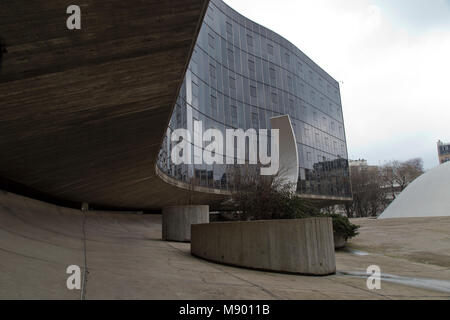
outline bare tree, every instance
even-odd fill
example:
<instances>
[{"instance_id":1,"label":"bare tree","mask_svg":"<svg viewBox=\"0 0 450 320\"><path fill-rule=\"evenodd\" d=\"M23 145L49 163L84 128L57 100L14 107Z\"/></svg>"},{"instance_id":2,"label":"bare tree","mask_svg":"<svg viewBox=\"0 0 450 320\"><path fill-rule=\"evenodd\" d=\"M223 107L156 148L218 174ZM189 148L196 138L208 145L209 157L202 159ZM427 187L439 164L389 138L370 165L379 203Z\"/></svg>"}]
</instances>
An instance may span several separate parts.
<instances>
[{"instance_id":1,"label":"bare tree","mask_svg":"<svg viewBox=\"0 0 450 320\"><path fill-rule=\"evenodd\" d=\"M396 199L396 193L401 192L412 182L418 177L424 173L423 164L423 160L419 158L415 158L403 162L395 161L391 161L387 163L380 168L380 174L384 183L384 187L389 189L392 195L392 199Z\"/></svg>"},{"instance_id":2,"label":"bare tree","mask_svg":"<svg viewBox=\"0 0 450 320\"><path fill-rule=\"evenodd\" d=\"M400 186L402 192L410 183L420 176L424 173L423 164L423 160L419 158L415 158L406 161L401 164L398 170L397 177L397 181Z\"/></svg>"},{"instance_id":3,"label":"bare tree","mask_svg":"<svg viewBox=\"0 0 450 320\"><path fill-rule=\"evenodd\" d=\"M422 159L418 158L414 158L404 162L396 161L390 161L381 167L371 166L356 166L350 168L351 181L353 192L353 201L344 205L344 209L348 217L360 217L377 216L382 213L385 209L396 197L400 193L412 182L424 172Z\"/></svg>"},{"instance_id":4,"label":"bare tree","mask_svg":"<svg viewBox=\"0 0 450 320\"><path fill-rule=\"evenodd\" d=\"M381 178L379 172L376 167L365 166L361 167L354 167L350 170L353 193L353 201L345 205L345 209L348 217L362 217L377 216L384 208L386 204L386 198L385 193L381 186Z\"/></svg>"}]
</instances>

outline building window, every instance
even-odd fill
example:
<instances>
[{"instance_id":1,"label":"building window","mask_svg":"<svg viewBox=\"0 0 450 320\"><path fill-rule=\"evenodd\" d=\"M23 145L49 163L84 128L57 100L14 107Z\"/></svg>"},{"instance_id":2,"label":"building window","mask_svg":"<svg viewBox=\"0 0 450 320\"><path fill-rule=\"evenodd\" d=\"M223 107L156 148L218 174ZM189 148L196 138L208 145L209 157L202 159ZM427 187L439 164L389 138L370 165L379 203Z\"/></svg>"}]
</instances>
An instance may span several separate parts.
<instances>
[{"instance_id":1,"label":"building window","mask_svg":"<svg viewBox=\"0 0 450 320\"><path fill-rule=\"evenodd\" d=\"M288 87L291 91L293 86L293 81L291 76L287 76Z\"/></svg>"},{"instance_id":2,"label":"building window","mask_svg":"<svg viewBox=\"0 0 450 320\"><path fill-rule=\"evenodd\" d=\"M199 88L196 82L194 81L192 81L192 94L193 98L198 98Z\"/></svg>"},{"instance_id":3,"label":"building window","mask_svg":"<svg viewBox=\"0 0 450 320\"><path fill-rule=\"evenodd\" d=\"M197 58L198 54L197 50L194 49L193 52L191 60L191 62L193 62L197 64L198 59Z\"/></svg>"},{"instance_id":4,"label":"building window","mask_svg":"<svg viewBox=\"0 0 450 320\"><path fill-rule=\"evenodd\" d=\"M236 88L236 81L234 77L232 76L230 76L230 84L229 84L231 89L235 90Z\"/></svg>"},{"instance_id":5,"label":"building window","mask_svg":"<svg viewBox=\"0 0 450 320\"><path fill-rule=\"evenodd\" d=\"M214 36L213 36L210 34L208 34L208 43L210 47L214 49L215 47L215 40Z\"/></svg>"},{"instance_id":6,"label":"building window","mask_svg":"<svg viewBox=\"0 0 450 320\"><path fill-rule=\"evenodd\" d=\"M285 53L285 62L286 64L290 64L290 55L287 53Z\"/></svg>"},{"instance_id":7,"label":"building window","mask_svg":"<svg viewBox=\"0 0 450 320\"><path fill-rule=\"evenodd\" d=\"M237 107L233 105L231 107L231 125L235 127L237 127Z\"/></svg>"},{"instance_id":8,"label":"building window","mask_svg":"<svg viewBox=\"0 0 450 320\"><path fill-rule=\"evenodd\" d=\"M272 44L268 44L267 46L268 50L268 53L271 55L275 54L274 53L274 48Z\"/></svg>"},{"instance_id":9,"label":"building window","mask_svg":"<svg viewBox=\"0 0 450 320\"><path fill-rule=\"evenodd\" d=\"M294 102L291 98L289 101L289 106L290 114L292 118L295 118L295 115Z\"/></svg>"},{"instance_id":10,"label":"building window","mask_svg":"<svg viewBox=\"0 0 450 320\"><path fill-rule=\"evenodd\" d=\"M211 95L211 115L215 120L217 117L217 98L215 96Z\"/></svg>"},{"instance_id":11,"label":"building window","mask_svg":"<svg viewBox=\"0 0 450 320\"><path fill-rule=\"evenodd\" d=\"M277 104L278 100L277 102L277 93L273 92L272 92L271 96L271 100L273 104Z\"/></svg>"},{"instance_id":12,"label":"building window","mask_svg":"<svg viewBox=\"0 0 450 320\"><path fill-rule=\"evenodd\" d=\"M256 87L254 86L250 86L250 93L251 97L256 97Z\"/></svg>"},{"instance_id":13,"label":"building window","mask_svg":"<svg viewBox=\"0 0 450 320\"><path fill-rule=\"evenodd\" d=\"M309 138L310 134L309 132L310 132L308 128L305 128L304 131L305 137L308 138Z\"/></svg>"},{"instance_id":14,"label":"building window","mask_svg":"<svg viewBox=\"0 0 450 320\"><path fill-rule=\"evenodd\" d=\"M232 24L228 22L226 22L226 31L229 36L232 37L233 33Z\"/></svg>"},{"instance_id":15,"label":"building window","mask_svg":"<svg viewBox=\"0 0 450 320\"><path fill-rule=\"evenodd\" d=\"M196 84L197 86L199 82L199 81L198 77L195 75L193 75L192 78L192 82Z\"/></svg>"},{"instance_id":16,"label":"building window","mask_svg":"<svg viewBox=\"0 0 450 320\"><path fill-rule=\"evenodd\" d=\"M247 44L249 47L253 47L253 39L252 35L248 34L247 35Z\"/></svg>"},{"instance_id":17,"label":"building window","mask_svg":"<svg viewBox=\"0 0 450 320\"><path fill-rule=\"evenodd\" d=\"M305 118L307 114L307 107L305 105L301 105L302 110L302 114Z\"/></svg>"},{"instance_id":18,"label":"building window","mask_svg":"<svg viewBox=\"0 0 450 320\"><path fill-rule=\"evenodd\" d=\"M254 112L252 114L252 128L254 129L258 129L259 127L259 125L258 114Z\"/></svg>"},{"instance_id":19,"label":"building window","mask_svg":"<svg viewBox=\"0 0 450 320\"><path fill-rule=\"evenodd\" d=\"M255 71L255 65L254 61L249 59L248 62L248 66L250 75L254 75Z\"/></svg>"},{"instance_id":20,"label":"building window","mask_svg":"<svg viewBox=\"0 0 450 320\"><path fill-rule=\"evenodd\" d=\"M182 119L181 108L179 105L177 105L176 110L176 123L178 128L181 127L182 123Z\"/></svg>"},{"instance_id":21,"label":"building window","mask_svg":"<svg viewBox=\"0 0 450 320\"><path fill-rule=\"evenodd\" d=\"M212 20L214 20L214 9L213 7L209 7L207 12L207 16Z\"/></svg>"},{"instance_id":22,"label":"building window","mask_svg":"<svg viewBox=\"0 0 450 320\"><path fill-rule=\"evenodd\" d=\"M276 79L276 72L274 68L270 68L269 70L269 74L271 79L274 80Z\"/></svg>"},{"instance_id":23,"label":"building window","mask_svg":"<svg viewBox=\"0 0 450 320\"><path fill-rule=\"evenodd\" d=\"M228 60L229 66L234 67L234 53L232 49L228 49Z\"/></svg>"},{"instance_id":24,"label":"building window","mask_svg":"<svg viewBox=\"0 0 450 320\"><path fill-rule=\"evenodd\" d=\"M210 64L210 73L211 79L216 79L216 69L214 65L212 64Z\"/></svg>"},{"instance_id":25,"label":"building window","mask_svg":"<svg viewBox=\"0 0 450 320\"><path fill-rule=\"evenodd\" d=\"M196 61L192 59L191 63L190 68L192 72L192 73L197 74L198 74L198 65Z\"/></svg>"}]
</instances>

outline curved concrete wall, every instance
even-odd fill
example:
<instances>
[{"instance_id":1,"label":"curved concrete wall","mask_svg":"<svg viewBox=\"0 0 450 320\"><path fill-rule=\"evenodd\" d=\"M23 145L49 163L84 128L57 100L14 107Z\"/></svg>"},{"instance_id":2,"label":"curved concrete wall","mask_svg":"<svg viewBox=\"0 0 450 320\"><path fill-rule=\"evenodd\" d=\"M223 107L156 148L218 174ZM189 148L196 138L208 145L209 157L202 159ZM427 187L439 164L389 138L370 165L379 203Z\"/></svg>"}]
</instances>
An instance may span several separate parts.
<instances>
[{"instance_id":1,"label":"curved concrete wall","mask_svg":"<svg viewBox=\"0 0 450 320\"><path fill-rule=\"evenodd\" d=\"M168 241L189 242L191 239L191 225L205 223L209 223L209 205L192 205L190 206L173 206L164 208L162 215L162 240Z\"/></svg>"},{"instance_id":2,"label":"curved concrete wall","mask_svg":"<svg viewBox=\"0 0 450 320\"><path fill-rule=\"evenodd\" d=\"M336 267L332 223L332 218L311 218L296 220L283 220L219 223L192 225L191 238L191 254L215 262L249 268L263 270L311 275L328 275L336 272Z\"/></svg>"}]
</instances>

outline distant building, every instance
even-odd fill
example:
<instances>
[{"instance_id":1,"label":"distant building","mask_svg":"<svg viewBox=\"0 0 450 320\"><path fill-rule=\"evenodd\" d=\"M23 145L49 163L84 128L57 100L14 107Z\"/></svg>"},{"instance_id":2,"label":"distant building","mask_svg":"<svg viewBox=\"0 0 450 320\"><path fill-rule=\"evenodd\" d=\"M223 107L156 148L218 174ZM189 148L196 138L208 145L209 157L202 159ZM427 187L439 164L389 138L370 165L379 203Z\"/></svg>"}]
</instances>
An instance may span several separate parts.
<instances>
[{"instance_id":1,"label":"distant building","mask_svg":"<svg viewBox=\"0 0 450 320\"><path fill-rule=\"evenodd\" d=\"M378 171L379 169L379 167L378 166L368 165L368 164L367 160L363 159L358 159L360 160L350 160L349 163L350 171L355 170L360 170Z\"/></svg>"},{"instance_id":2,"label":"distant building","mask_svg":"<svg viewBox=\"0 0 450 320\"><path fill-rule=\"evenodd\" d=\"M352 167L360 167L367 166L368 164L367 160L363 159L358 159L360 160L349 160L349 166Z\"/></svg>"},{"instance_id":3,"label":"distant building","mask_svg":"<svg viewBox=\"0 0 450 320\"><path fill-rule=\"evenodd\" d=\"M438 151L438 155L440 164L442 164L450 161L450 143L445 143L439 140L437 144Z\"/></svg>"}]
</instances>

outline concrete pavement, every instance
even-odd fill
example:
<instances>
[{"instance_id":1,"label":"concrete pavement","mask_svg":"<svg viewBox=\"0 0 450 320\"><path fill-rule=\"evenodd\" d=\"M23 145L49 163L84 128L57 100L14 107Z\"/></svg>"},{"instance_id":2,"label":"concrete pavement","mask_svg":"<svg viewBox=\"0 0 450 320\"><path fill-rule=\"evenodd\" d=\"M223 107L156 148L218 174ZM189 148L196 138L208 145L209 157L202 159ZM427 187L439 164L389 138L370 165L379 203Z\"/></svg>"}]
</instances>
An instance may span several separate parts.
<instances>
[{"instance_id":1,"label":"concrete pavement","mask_svg":"<svg viewBox=\"0 0 450 320\"><path fill-rule=\"evenodd\" d=\"M360 255L346 251L337 252L337 275L325 277L309 277L263 272L224 266L204 261L190 255L190 244L165 242L161 241L161 215L122 214L103 212L89 212L85 223L88 273L86 289L86 299L450 299L450 293L383 281L381 290L371 291L367 289L365 279L343 275L338 272L365 272L368 265L377 264L386 273L402 276L450 280L450 218L414 220L385 220L381 221L364 219L356 222L362 225L361 235L350 243L350 247L370 254ZM62 208L0 191L0 299L80 299L80 291L69 291L66 287L66 267L73 264L83 266L84 248L82 227L83 217L78 210Z\"/></svg>"}]
</instances>

